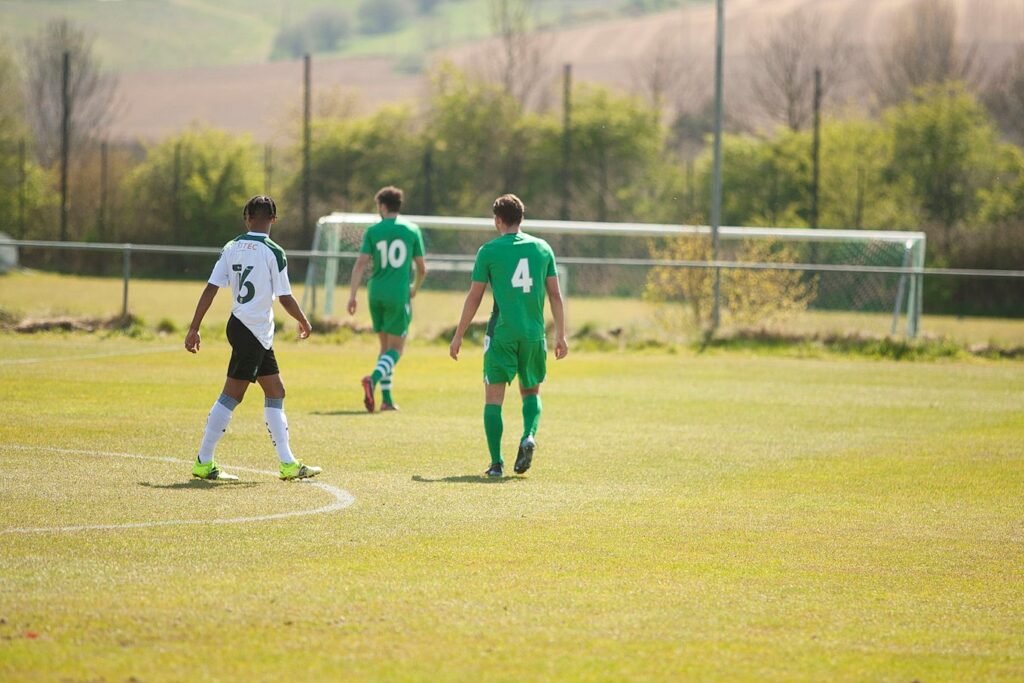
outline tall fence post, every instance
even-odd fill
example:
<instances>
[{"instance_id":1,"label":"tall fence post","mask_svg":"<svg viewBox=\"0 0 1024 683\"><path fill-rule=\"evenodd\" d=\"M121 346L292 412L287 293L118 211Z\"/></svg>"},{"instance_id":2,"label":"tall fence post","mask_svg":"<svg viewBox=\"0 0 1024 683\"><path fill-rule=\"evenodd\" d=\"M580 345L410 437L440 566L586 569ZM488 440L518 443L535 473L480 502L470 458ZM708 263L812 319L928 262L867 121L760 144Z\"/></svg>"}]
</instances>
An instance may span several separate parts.
<instances>
[{"instance_id":1,"label":"tall fence post","mask_svg":"<svg viewBox=\"0 0 1024 683\"><path fill-rule=\"evenodd\" d=\"M719 231L721 220L722 196L722 139L723 117L723 94L724 32L724 0L717 0L716 7L715 93L714 99L715 113L715 128L713 148L713 166L711 214L712 260L719 261ZM721 279L721 268L715 268L713 275L713 292L711 334L717 333L720 323Z\"/></svg>"},{"instance_id":2,"label":"tall fence post","mask_svg":"<svg viewBox=\"0 0 1024 683\"><path fill-rule=\"evenodd\" d=\"M564 65L563 80L563 113L561 193L562 191L560 216L561 220L566 221L570 220L571 165L571 108L572 86L572 65L568 62Z\"/></svg>"},{"instance_id":3,"label":"tall fence post","mask_svg":"<svg viewBox=\"0 0 1024 683\"><path fill-rule=\"evenodd\" d=\"M304 56L303 65L303 133L302 156L303 160L302 171L302 227L301 234L305 236L308 244L313 234L313 227L311 223L310 201L311 189L311 117L312 113L311 90L311 57L308 53Z\"/></svg>"},{"instance_id":4,"label":"tall fence post","mask_svg":"<svg viewBox=\"0 0 1024 683\"><path fill-rule=\"evenodd\" d=\"M123 286L122 309L122 321L127 321L128 313L129 282L131 275L131 255L132 245L127 243L123 245Z\"/></svg>"},{"instance_id":5,"label":"tall fence post","mask_svg":"<svg viewBox=\"0 0 1024 683\"><path fill-rule=\"evenodd\" d=\"M66 51L63 54L62 77L62 121L60 187L60 238L62 242L68 240L68 172L70 148L70 121L71 117L70 88L70 53Z\"/></svg>"},{"instance_id":6,"label":"tall fence post","mask_svg":"<svg viewBox=\"0 0 1024 683\"><path fill-rule=\"evenodd\" d=\"M27 166L26 141L22 137L19 142L19 178L18 201L18 214L19 238L24 238L26 230L27 182Z\"/></svg>"}]
</instances>

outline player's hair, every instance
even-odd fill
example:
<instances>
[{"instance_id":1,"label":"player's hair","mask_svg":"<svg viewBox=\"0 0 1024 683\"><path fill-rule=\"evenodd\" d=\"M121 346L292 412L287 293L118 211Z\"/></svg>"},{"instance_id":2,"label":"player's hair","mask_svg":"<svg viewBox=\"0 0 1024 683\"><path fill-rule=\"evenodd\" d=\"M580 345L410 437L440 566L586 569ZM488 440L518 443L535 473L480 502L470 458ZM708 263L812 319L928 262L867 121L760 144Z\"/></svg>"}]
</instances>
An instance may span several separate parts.
<instances>
[{"instance_id":1,"label":"player's hair","mask_svg":"<svg viewBox=\"0 0 1024 683\"><path fill-rule=\"evenodd\" d=\"M393 212L398 212L401 208L404 198L404 194L402 190L393 186L387 186L382 188L376 193L375 198L376 202L384 205L387 210Z\"/></svg>"},{"instance_id":2,"label":"player's hair","mask_svg":"<svg viewBox=\"0 0 1024 683\"><path fill-rule=\"evenodd\" d=\"M506 194L497 198L494 202L492 208L493 214L501 219L503 223L509 226L514 226L518 225L522 222L525 212L525 206L521 199L513 194Z\"/></svg>"},{"instance_id":3,"label":"player's hair","mask_svg":"<svg viewBox=\"0 0 1024 683\"><path fill-rule=\"evenodd\" d=\"M251 198L246 204L243 210L243 217L247 217L257 219L264 219L268 220L276 218L276 204L271 197L264 195L258 195Z\"/></svg>"}]
</instances>

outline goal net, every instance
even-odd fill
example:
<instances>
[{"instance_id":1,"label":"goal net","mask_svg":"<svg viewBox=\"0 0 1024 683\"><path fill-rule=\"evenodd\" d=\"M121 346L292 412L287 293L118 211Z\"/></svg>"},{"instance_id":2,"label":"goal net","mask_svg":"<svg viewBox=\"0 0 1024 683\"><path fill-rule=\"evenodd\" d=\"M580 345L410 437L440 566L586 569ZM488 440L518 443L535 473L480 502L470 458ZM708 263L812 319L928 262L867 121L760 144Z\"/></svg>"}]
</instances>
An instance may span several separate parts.
<instances>
[{"instance_id":1,"label":"goal net","mask_svg":"<svg viewBox=\"0 0 1024 683\"><path fill-rule=\"evenodd\" d=\"M887 334L917 335L922 305L921 272L924 266L925 235L918 232L721 227L717 260L713 260L711 229L705 226L526 220L522 228L549 241L558 257L562 285L573 297L620 297L692 312L710 307L715 275L720 277L720 305L725 320L740 326L756 326L770 319L787 317L793 329L800 330L799 314L835 321L833 327ZM376 214L333 213L318 220L304 291L304 307L320 315L331 316L342 310L335 300L337 288L346 286L366 228L380 219ZM495 235L492 218L405 216L423 229L430 275L426 283L429 289L465 289L477 248Z\"/></svg>"}]
</instances>

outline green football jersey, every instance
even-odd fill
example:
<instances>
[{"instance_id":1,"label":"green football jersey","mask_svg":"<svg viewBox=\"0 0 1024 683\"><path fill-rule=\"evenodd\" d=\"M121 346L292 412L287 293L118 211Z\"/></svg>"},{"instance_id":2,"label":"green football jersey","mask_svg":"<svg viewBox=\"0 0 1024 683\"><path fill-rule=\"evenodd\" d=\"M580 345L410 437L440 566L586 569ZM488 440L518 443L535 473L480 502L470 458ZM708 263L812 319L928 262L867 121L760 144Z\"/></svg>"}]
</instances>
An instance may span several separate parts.
<instances>
[{"instance_id":1,"label":"green football jersey","mask_svg":"<svg viewBox=\"0 0 1024 683\"><path fill-rule=\"evenodd\" d=\"M401 218L386 218L365 230L360 252L372 256L373 267L368 286L369 298L404 303L409 302L409 292L412 279L413 258L425 256L422 234L418 226Z\"/></svg>"},{"instance_id":2,"label":"green football jersey","mask_svg":"<svg viewBox=\"0 0 1024 683\"><path fill-rule=\"evenodd\" d=\"M545 339L544 305L546 296L545 279L557 275L555 257L548 243L542 239L519 232L506 234L483 245L478 252L472 275L473 281L490 283L494 300L494 307L488 327L488 336L505 341L540 341Z\"/></svg>"}]
</instances>

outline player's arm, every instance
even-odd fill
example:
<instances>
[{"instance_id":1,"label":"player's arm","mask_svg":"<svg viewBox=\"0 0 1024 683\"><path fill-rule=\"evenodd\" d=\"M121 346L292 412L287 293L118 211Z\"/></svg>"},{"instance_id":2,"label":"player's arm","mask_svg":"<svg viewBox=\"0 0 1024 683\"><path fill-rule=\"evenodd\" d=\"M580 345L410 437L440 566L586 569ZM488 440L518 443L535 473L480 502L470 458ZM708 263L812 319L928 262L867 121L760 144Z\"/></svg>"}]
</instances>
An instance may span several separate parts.
<instances>
[{"instance_id":1,"label":"player's arm","mask_svg":"<svg viewBox=\"0 0 1024 683\"><path fill-rule=\"evenodd\" d=\"M299 338L302 339L308 338L312 331L310 323L299 305L291 294L279 296L279 302L288 314L297 321L299 328Z\"/></svg>"},{"instance_id":2,"label":"player's arm","mask_svg":"<svg viewBox=\"0 0 1024 683\"><path fill-rule=\"evenodd\" d=\"M185 349L192 353L197 353L199 349L201 340L199 329L202 321L211 306L220 287L208 282L198 301L194 315L185 339Z\"/></svg>"},{"instance_id":3,"label":"player's arm","mask_svg":"<svg viewBox=\"0 0 1024 683\"><path fill-rule=\"evenodd\" d=\"M464 304L462 315L450 345L450 355L453 359L458 360L458 355L460 351L463 338L468 328L476 314L482 301L482 300L487 283L473 280Z\"/></svg>"},{"instance_id":4,"label":"player's arm","mask_svg":"<svg viewBox=\"0 0 1024 683\"><path fill-rule=\"evenodd\" d=\"M545 286L555 324L555 357L559 360L565 357L568 352L568 346L565 329L565 321L564 304L557 276L550 276L545 279Z\"/></svg>"},{"instance_id":5,"label":"player's arm","mask_svg":"<svg viewBox=\"0 0 1024 683\"><path fill-rule=\"evenodd\" d=\"M425 260L421 255L414 258L414 264L416 272L414 282L410 290L410 299L415 297L427 274L427 270Z\"/></svg>"},{"instance_id":6,"label":"player's arm","mask_svg":"<svg viewBox=\"0 0 1024 683\"><path fill-rule=\"evenodd\" d=\"M350 296L348 301L347 308L350 315L354 315L357 309L357 301L356 296L358 288L362 281L365 270L371 257L369 253L360 253L353 268L351 280Z\"/></svg>"}]
</instances>

